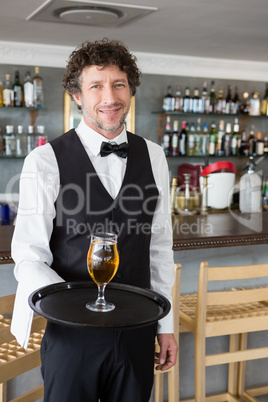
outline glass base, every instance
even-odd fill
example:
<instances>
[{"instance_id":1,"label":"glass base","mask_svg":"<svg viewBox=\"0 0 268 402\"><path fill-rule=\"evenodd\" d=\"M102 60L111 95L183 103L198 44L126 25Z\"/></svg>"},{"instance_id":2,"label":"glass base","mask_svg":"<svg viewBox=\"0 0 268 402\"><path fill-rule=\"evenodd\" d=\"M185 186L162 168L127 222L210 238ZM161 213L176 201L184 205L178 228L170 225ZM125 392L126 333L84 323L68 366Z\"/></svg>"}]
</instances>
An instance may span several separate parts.
<instances>
[{"instance_id":1,"label":"glass base","mask_svg":"<svg viewBox=\"0 0 268 402\"><path fill-rule=\"evenodd\" d=\"M179 214L183 216L187 216L196 214L196 211L194 210L184 209L178 208L177 210Z\"/></svg>"},{"instance_id":2,"label":"glass base","mask_svg":"<svg viewBox=\"0 0 268 402\"><path fill-rule=\"evenodd\" d=\"M101 303L94 302L90 302L86 304L86 308L92 311L97 312L107 312L111 311L115 309L115 305L114 304L109 302Z\"/></svg>"}]
</instances>

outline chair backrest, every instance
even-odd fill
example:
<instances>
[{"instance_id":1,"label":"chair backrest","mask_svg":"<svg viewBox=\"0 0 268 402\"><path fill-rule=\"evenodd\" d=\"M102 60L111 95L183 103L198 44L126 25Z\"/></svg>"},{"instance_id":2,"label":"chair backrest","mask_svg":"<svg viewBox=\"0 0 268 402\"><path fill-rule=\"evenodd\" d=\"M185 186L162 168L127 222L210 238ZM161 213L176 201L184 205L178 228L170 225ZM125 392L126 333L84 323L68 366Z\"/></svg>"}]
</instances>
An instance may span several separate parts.
<instances>
[{"instance_id":1,"label":"chair backrest","mask_svg":"<svg viewBox=\"0 0 268 402\"><path fill-rule=\"evenodd\" d=\"M215 309L213 315L217 312L217 306L221 306L218 313L225 316L224 324L226 333L230 334L230 328L228 328L228 313L230 316L230 326L233 317L236 313L238 303L240 311L243 305L243 311L239 325L239 332L234 325L231 333L241 332L252 332L268 329L268 320L263 320L262 314L254 316L254 312L257 306L259 313L268 314L268 286L252 287L252 279L258 279L262 278L262 281L268 281L268 264L261 264L237 266L219 267L209 267L208 262L201 262L200 269L197 302L198 321L196 325L200 327L205 325L205 321L210 320L207 312L207 308L213 306ZM223 281L224 285L224 290L208 290L209 282L213 281ZM250 283L242 288L232 288L232 282L228 285L229 281L243 281L243 285L248 279ZM220 324L220 320L214 323L215 327Z\"/></svg>"},{"instance_id":2,"label":"chair backrest","mask_svg":"<svg viewBox=\"0 0 268 402\"><path fill-rule=\"evenodd\" d=\"M173 287L172 291L173 303L174 326L174 335L176 339L176 340L178 344L179 338L179 313L180 301L179 303L180 295L181 275L181 268L182 268L181 264L177 263L176 265L175 263L175 278Z\"/></svg>"}]
</instances>

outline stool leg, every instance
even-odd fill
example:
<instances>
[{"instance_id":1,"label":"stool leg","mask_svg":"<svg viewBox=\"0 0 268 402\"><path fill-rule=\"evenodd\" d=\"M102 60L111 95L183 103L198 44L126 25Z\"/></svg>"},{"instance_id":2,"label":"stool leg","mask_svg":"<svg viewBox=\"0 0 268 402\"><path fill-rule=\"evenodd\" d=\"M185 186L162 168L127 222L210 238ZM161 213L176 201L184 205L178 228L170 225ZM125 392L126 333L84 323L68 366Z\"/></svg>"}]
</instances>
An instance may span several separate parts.
<instances>
[{"instance_id":1,"label":"stool leg","mask_svg":"<svg viewBox=\"0 0 268 402\"><path fill-rule=\"evenodd\" d=\"M163 393L164 395L164 373L156 373L154 379L154 396L155 394L154 401L157 402L163 402L164 398Z\"/></svg>"},{"instance_id":2,"label":"stool leg","mask_svg":"<svg viewBox=\"0 0 268 402\"><path fill-rule=\"evenodd\" d=\"M179 364L178 360L176 364L168 373L168 402L179 402Z\"/></svg>"},{"instance_id":3,"label":"stool leg","mask_svg":"<svg viewBox=\"0 0 268 402\"><path fill-rule=\"evenodd\" d=\"M231 395L235 397L237 396L238 384L238 364L237 362L235 363L229 363L228 382L228 391ZM239 334L233 334L235 335L230 335L229 340L230 338L229 352L234 352L239 350Z\"/></svg>"},{"instance_id":4,"label":"stool leg","mask_svg":"<svg viewBox=\"0 0 268 402\"><path fill-rule=\"evenodd\" d=\"M245 376L246 366L246 362L239 362L238 367L238 395L239 397L243 397L245 390ZM239 349L241 350L245 350L247 347L247 333L242 333L244 334L240 334L240 345Z\"/></svg>"},{"instance_id":5,"label":"stool leg","mask_svg":"<svg viewBox=\"0 0 268 402\"><path fill-rule=\"evenodd\" d=\"M195 346L194 344L195 352L195 400L199 402L205 402L206 388L206 375L205 370L206 372L205 359L205 338L197 334L195 334Z\"/></svg>"},{"instance_id":6,"label":"stool leg","mask_svg":"<svg viewBox=\"0 0 268 402\"><path fill-rule=\"evenodd\" d=\"M0 386L0 402L7 402L7 394L6 390L7 386L6 388L6 383L1 383Z\"/></svg>"}]
</instances>

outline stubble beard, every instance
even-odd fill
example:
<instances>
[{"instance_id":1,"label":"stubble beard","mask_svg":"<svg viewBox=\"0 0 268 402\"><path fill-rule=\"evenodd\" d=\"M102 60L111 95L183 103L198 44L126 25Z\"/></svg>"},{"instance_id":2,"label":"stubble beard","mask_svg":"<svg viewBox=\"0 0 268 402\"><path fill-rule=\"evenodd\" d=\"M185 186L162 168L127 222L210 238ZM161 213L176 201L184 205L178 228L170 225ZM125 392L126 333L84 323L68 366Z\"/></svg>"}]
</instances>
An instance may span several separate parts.
<instances>
[{"instance_id":1,"label":"stubble beard","mask_svg":"<svg viewBox=\"0 0 268 402\"><path fill-rule=\"evenodd\" d=\"M86 118L88 120L94 125L98 128L107 132L113 132L118 130L125 122L128 113L130 108L130 103L126 112L122 115L121 119L113 124L112 123L106 124L99 119L94 118L90 113L85 104L84 100L82 98L82 103L81 107L83 114ZM124 106L120 103L116 103L116 104L110 105L107 107L117 107Z\"/></svg>"}]
</instances>

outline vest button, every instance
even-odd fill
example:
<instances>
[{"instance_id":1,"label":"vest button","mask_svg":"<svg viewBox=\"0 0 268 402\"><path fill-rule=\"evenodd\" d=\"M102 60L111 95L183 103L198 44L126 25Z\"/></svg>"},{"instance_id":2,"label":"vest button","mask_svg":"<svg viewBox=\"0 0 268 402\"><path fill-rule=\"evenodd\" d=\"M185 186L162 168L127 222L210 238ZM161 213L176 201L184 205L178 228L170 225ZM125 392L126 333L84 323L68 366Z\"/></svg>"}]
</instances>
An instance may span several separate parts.
<instances>
[{"instance_id":1,"label":"vest button","mask_svg":"<svg viewBox=\"0 0 268 402\"><path fill-rule=\"evenodd\" d=\"M121 278L122 276L122 274L121 273L117 273L116 276L117 278Z\"/></svg>"},{"instance_id":2,"label":"vest button","mask_svg":"<svg viewBox=\"0 0 268 402\"><path fill-rule=\"evenodd\" d=\"M115 211L116 210L120 207L119 206L117 203L114 207Z\"/></svg>"}]
</instances>

